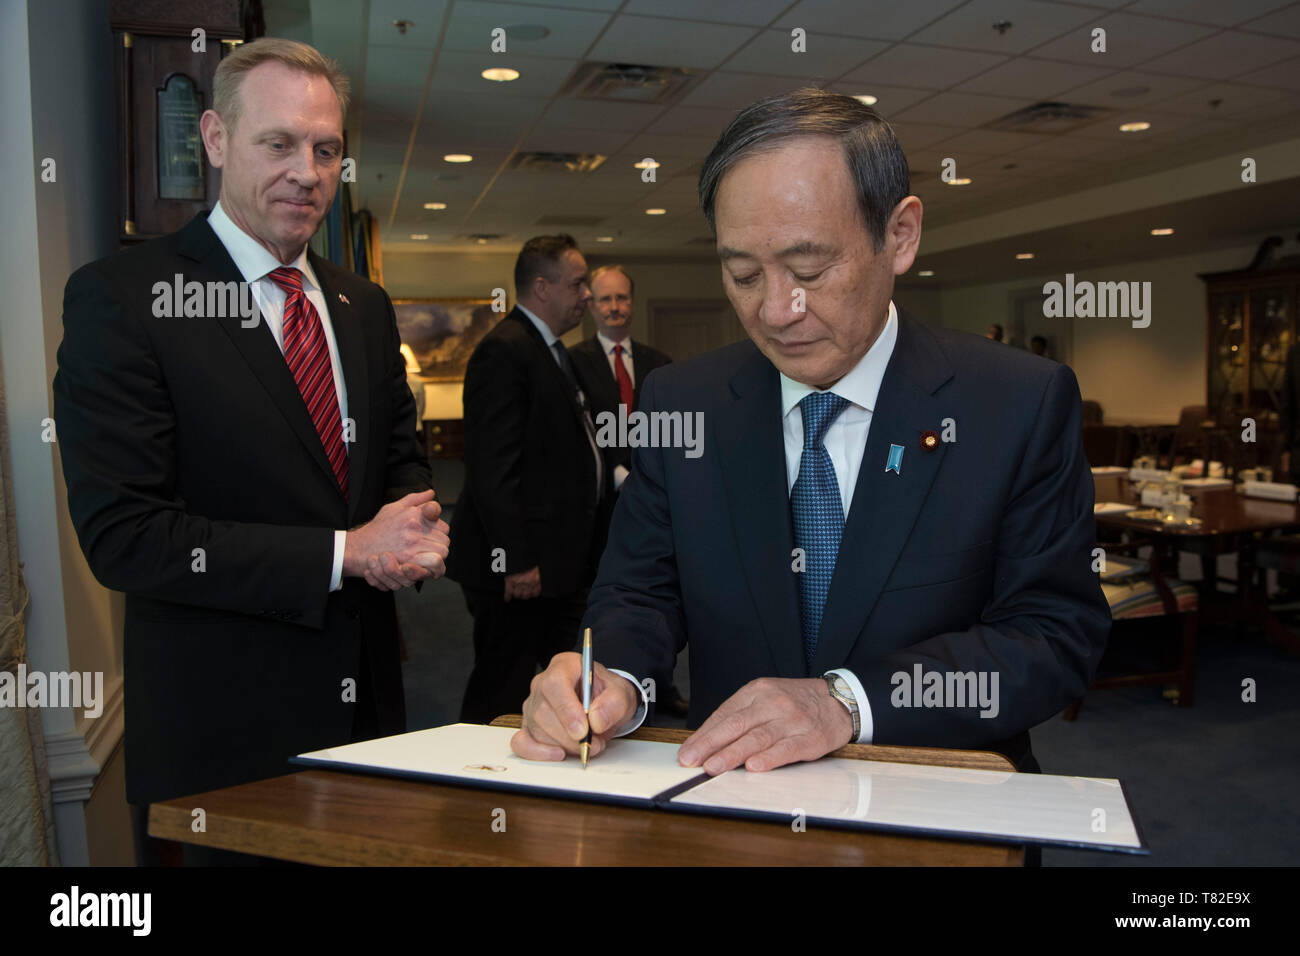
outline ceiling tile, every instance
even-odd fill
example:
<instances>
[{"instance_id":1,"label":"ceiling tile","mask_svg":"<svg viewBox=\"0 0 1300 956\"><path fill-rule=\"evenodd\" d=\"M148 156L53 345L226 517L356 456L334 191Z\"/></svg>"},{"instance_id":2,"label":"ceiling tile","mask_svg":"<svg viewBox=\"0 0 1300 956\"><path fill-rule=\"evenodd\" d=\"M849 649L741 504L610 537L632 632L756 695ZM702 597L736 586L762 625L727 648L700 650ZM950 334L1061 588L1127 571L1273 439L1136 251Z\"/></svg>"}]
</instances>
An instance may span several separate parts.
<instances>
[{"instance_id":1,"label":"ceiling tile","mask_svg":"<svg viewBox=\"0 0 1300 956\"><path fill-rule=\"evenodd\" d=\"M904 150L913 149L923 149L946 140L965 131L959 127L896 121L891 120L890 125Z\"/></svg>"},{"instance_id":2,"label":"ceiling tile","mask_svg":"<svg viewBox=\"0 0 1300 956\"><path fill-rule=\"evenodd\" d=\"M687 24L682 21L623 14L617 17L597 43L590 55L592 59L619 62L703 69L714 68L758 32L750 27L700 23Z\"/></svg>"},{"instance_id":3,"label":"ceiling tile","mask_svg":"<svg viewBox=\"0 0 1300 956\"><path fill-rule=\"evenodd\" d=\"M1109 66L1094 66L1018 57L960 85L961 92L1017 96L1031 95L1039 99L1056 97L1063 91L1097 80L1114 72Z\"/></svg>"},{"instance_id":4,"label":"ceiling tile","mask_svg":"<svg viewBox=\"0 0 1300 956\"><path fill-rule=\"evenodd\" d=\"M956 92L943 92L896 115L900 121L969 127L980 126L1030 105L1035 101L1028 99L981 95Z\"/></svg>"},{"instance_id":5,"label":"ceiling tile","mask_svg":"<svg viewBox=\"0 0 1300 956\"><path fill-rule=\"evenodd\" d=\"M1136 16L1125 13L1114 13L1070 31L1060 37L1032 50L1034 56L1103 67L1127 68L1208 36L1213 32L1213 28L1151 17ZM1092 51L1092 31L1096 28L1106 29L1106 52L1100 53Z\"/></svg>"},{"instance_id":6,"label":"ceiling tile","mask_svg":"<svg viewBox=\"0 0 1300 956\"><path fill-rule=\"evenodd\" d=\"M756 26L764 26L789 5L789 0L711 0L705 5L696 0L630 0L623 12L671 18L677 18Z\"/></svg>"},{"instance_id":7,"label":"ceiling tile","mask_svg":"<svg viewBox=\"0 0 1300 956\"><path fill-rule=\"evenodd\" d=\"M368 44L415 50L432 51L437 45L447 0L434 0L414 6L407 0L371 0L367 39ZM392 24L400 20L408 21L411 25L407 26L403 34Z\"/></svg>"},{"instance_id":8,"label":"ceiling tile","mask_svg":"<svg viewBox=\"0 0 1300 956\"><path fill-rule=\"evenodd\" d=\"M755 72L805 78L832 78L844 73L887 48L888 42L809 33L806 37L805 52L793 52L792 46L793 41L789 30L767 30L726 62L727 70Z\"/></svg>"},{"instance_id":9,"label":"ceiling tile","mask_svg":"<svg viewBox=\"0 0 1300 956\"><path fill-rule=\"evenodd\" d=\"M666 107L646 104L621 103L565 97L552 102L543 119L549 125L585 128L635 131L643 128L663 113Z\"/></svg>"},{"instance_id":10,"label":"ceiling tile","mask_svg":"<svg viewBox=\"0 0 1300 956\"><path fill-rule=\"evenodd\" d=\"M830 85L828 89L854 96L865 94L876 95L877 101L872 107L885 118L891 117L916 103L935 95L935 91L929 90L911 89L880 84L848 83L836 83Z\"/></svg>"},{"instance_id":11,"label":"ceiling tile","mask_svg":"<svg viewBox=\"0 0 1300 956\"><path fill-rule=\"evenodd\" d=\"M414 87L417 91L422 87L432 61L433 51L424 49L402 49L371 45L367 48L365 77L367 92L371 86L399 86Z\"/></svg>"},{"instance_id":12,"label":"ceiling tile","mask_svg":"<svg viewBox=\"0 0 1300 956\"><path fill-rule=\"evenodd\" d=\"M1225 31L1143 64L1143 70L1211 79L1221 79L1235 76L1252 68L1270 65L1300 55L1300 41L1232 31Z\"/></svg>"},{"instance_id":13,"label":"ceiling tile","mask_svg":"<svg viewBox=\"0 0 1300 956\"><path fill-rule=\"evenodd\" d=\"M647 128L647 134L653 136L663 133L673 135L699 136L714 140L718 137L735 116L735 111L722 109L690 108L692 107L675 107Z\"/></svg>"},{"instance_id":14,"label":"ceiling tile","mask_svg":"<svg viewBox=\"0 0 1300 956\"><path fill-rule=\"evenodd\" d=\"M715 72L707 77L681 101L682 106L722 108L738 110L764 99L788 92L800 84L785 76L771 76L749 73Z\"/></svg>"},{"instance_id":15,"label":"ceiling tile","mask_svg":"<svg viewBox=\"0 0 1300 956\"><path fill-rule=\"evenodd\" d=\"M522 146L524 151L596 153L608 156L620 148L630 135L626 132L583 129L570 129L538 128L529 133Z\"/></svg>"},{"instance_id":16,"label":"ceiling tile","mask_svg":"<svg viewBox=\"0 0 1300 956\"><path fill-rule=\"evenodd\" d=\"M899 44L878 55L842 78L840 82L867 83L877 82L915 88L942 89L952 86L1008 60L1005 55L947 49L939 47Z\"/></svg>"},{"instance_id":17,"label":"ceiling tile","mask_svg":"<svg viewBox=\"0 0 1300 956\"><path fill-rule=\"evenodd\" d=\"M1098 10L1037 3L1027 0L972 0L966 4L910 37L914 42L1006 53L1022 53L1098 16ZM1013 25L1003 33L995 31L993 23L1007 20Z\"/></svg>"},{"instance_id":18,"label":"ceiling tile","mask_svg":"<svg viewBox=\"0 0 1300 956\"><path fill-rule=\"evenodd\" d=\"M1066 91L1061 98L1071 103L1107 107L1122 111L1193 91L1206 85L1204 80L1126 71L1089 84Z\"/></svg>"},{"instance_id":19,"label":"ceiling tile","mask_svg":"<svg viewBox=\"0 0 1300 956\"><path fill-rule=\"evenodd\" d=\"M1283 92L1259 87L1214 83L1196 90L1154 103L1155 108L1165 112L1194 114L1214 119L1229 120L1235 115L1255 109L1262 104L1290 98Z\"/></svg>"},{"instance_id":20,"label":"ceiling tile","mask_svg":"<svg viewBox=\"0 0 1300 956\"><path fill-rule=\"evenodd\" d=\"M1231 26L1287 5L1289 0L1220 0L1139 0L1128 10L1138 13L1150 14L1220 26Z\"/></svg>"},{"instance_id":21,"label":"ceiling tile","mask_svg":"<svg viewBox=\"0 0 1300 956\"><path fill-rule=\"evenodd\" d=\"M943 148L949 155L959 159L965 155L970 154L986 156L996 156L1026 147L1038 143L1043 137L1037 134L983 130L970 130L943 142Z\"/></svg>"},{"instance_id":22,"label":"ceiling tile","mask_svg":"<svg viewBox=\"0 0 1300 956\"><path fill-rule=\"evenodd\" d=\"M1263 33L1275 36L1280 35L1300 39L1300 3L1294 3L1286 8L1259 18L1239 25L1239 29Z\"/></svg>"},{"instance_id":23,"label":"ceiling tile","mask_svg":"<svg viewBox=\"0 0 1300 956\"><path fill-rule=\"evenodd\" d=\"M444 50L439 55L431 89L444 92L464 92L507 97L550 97L559 91L574 70L574 64L569 60L511 54L474 53ZM504 83L484 79L480 74L490 67L510 67L521 73L518 79Z\"/></svg>"},{"instance_id":24,"label":"ceiling tile","mask_svg":"<svg viewBox=\"0 0 1300 956\"><path fill-rule=\"evenodd\" d=\"M1236 82L1300 91L1300 57L1280 63L1236 77Z\"/></svg>"},{"instance_id":25,"label":"ceiling tile","mask_svg":"<svg viewBox=\"0 0 1300 956\"><path fill-rule=\"evenodd\" d=\"M910 0L906 3L880 3L867 6L842 0L803 0L794 9L777 21L776 25L788 30L795 27L802 27L810 33L819 32L832 35L895 39L901 39L960 5L964 0Z\"/></svg>"},{"instance_id":26,"label":"ceiling tile","mask_svg":"<svg viewBox=\"0 0 1300 956\"><path fill-rule=\"evenodd\" d=\"M610 18L607 13L583 11L527 5L481 2L457 2L447 29L443 49L491 53L492 29L523 25L540 25L549 29L549 35L539 40L511 39L507 31L506 52L492 55L504 57L516 54L547 56L575 59L583 55Z\"/></svg>"}]
</instances>

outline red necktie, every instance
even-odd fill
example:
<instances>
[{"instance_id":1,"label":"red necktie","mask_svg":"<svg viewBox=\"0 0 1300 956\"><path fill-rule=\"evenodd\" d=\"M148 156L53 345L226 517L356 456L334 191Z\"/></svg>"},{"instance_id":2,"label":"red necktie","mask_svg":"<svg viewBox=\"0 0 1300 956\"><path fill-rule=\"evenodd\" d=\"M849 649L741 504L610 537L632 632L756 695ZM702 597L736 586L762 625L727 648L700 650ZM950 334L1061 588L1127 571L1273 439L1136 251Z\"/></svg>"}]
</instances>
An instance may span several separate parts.
<instances>
[{"instance_id":1,"label":"red necktie","mask_svg":"<svg viewBox=\"0 0 1300 956\"><path fill-rule=\"evenodd\" d=\"M614 361L615 375L620 394L621 403L627 406L630 412L634 406L633 398L634 394L633 385L622 358L622 345L617 343L614 347Z\"/></svg>"},{"instance_id":2,"label":"red necktie","mask_svg":"<svg viewBox=\"0 0 1300 956\"><path fill-rule=\"evenodd\" d=\"M328 348L321 320L317 311L302 289L303 274L297 268L283 267L272 271L267 276L287 293L283 321L284 355L312 419L345 500L348 492L348 455L342 436L342 424Z\"/></svg>"}]
</instances>

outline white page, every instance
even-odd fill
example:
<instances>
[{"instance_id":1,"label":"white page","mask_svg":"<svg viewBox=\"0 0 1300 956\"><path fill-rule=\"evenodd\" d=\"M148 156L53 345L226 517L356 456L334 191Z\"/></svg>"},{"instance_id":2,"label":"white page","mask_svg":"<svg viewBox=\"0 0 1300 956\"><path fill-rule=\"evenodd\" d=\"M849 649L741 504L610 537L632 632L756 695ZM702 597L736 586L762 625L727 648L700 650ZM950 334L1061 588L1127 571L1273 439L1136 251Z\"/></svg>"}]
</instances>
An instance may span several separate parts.
<instances>
[{"instance_id":1,"label":"white page","mask_svg":"<svg viewBox=\"0 0 1300 956\"><path fill-rule=\"evenodd\" d=\"M298 760L316 766L336 766L347 769L428 776L496 787L527 787L648 802L662 792L702 775L699 768L682 768L677 761L678 744L624 739L612 740L605 751L590 760L585 771L576 755L561 761L529 761L515 755L509 746L516 729L470 724L455 724L302 754Z\"/></svg>"},{"instance_id":2,"label":"white page","mask_svg":"<svg viewBox=\"0 0 1300 956\"><path fill-rule=\"evenodd\" d=\"M1011 842L1044 842L1139 850L1142 845L1118 780L942 767L825 757L817 762L794 764L758 774L739 769L708 780L672 798L673 805L770 814L790 822L799 810L808 818L1007 839Z\"/></svg>"}]
</instances>

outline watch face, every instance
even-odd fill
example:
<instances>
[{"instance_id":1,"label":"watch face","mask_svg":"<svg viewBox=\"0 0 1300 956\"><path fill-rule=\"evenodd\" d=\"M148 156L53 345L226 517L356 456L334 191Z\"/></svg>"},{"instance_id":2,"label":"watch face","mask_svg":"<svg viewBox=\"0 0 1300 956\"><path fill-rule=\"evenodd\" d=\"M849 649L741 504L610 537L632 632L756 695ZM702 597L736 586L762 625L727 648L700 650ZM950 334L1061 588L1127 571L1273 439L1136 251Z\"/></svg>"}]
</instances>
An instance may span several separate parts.
<instances>
[{"instance_id":1,"label":"watch face","mask_svg":"<svg viewBox=\"0 0 1300 956\"><path fill-rule=\"evenodd\" d=\"M846 679L841 675L836 675L832 676L836 692L852 699L852 690Z\"/></svg>"}]
</instances>

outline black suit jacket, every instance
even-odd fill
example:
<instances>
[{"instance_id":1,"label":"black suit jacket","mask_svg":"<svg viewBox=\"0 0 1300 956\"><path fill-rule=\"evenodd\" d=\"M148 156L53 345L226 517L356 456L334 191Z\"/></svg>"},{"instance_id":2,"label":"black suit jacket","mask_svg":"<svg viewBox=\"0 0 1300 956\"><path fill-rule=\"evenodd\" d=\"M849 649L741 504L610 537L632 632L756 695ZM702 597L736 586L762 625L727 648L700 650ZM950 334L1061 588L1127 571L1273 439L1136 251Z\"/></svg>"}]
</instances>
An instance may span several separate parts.
<instances>
[{"instance_id":1,"label":"black suit jacket","mask_svg":"<svg viewBox=\"0 0 1300 956\"><path fill-rule=\"evenodd\" d=\"M750 341L660 369L645 381L642 411L704 412L705 440L701 456L687 459L681 449L639 447L614 513L613 528L583 623L598 636L602 663L642 677L670 671L675 652L689 643L691 683L689 726L698 725L741 686L758 677L804 678L843 666L859 677L871 706L875 743L1001 750L1020 763L1030 755L1027 731L1084 694L1111 627L1109 609L1091 564L1095 537L1092 478L1082 448L1080 396L1069 367L960 332L932 329L900 313L897 341L882 381L830 588L812 667L804 663L777 370ZM998 674L997 715L982 718L977 707L904 707L895 705L896 674L912 675L917 664L925 672ZM925 452L919 442L924 431L943 432L945 418L953 419L956 440ZM899 474L884 469L894 443L904 448Z\"/></svg>"},{"instance_id":2,"label":"black suit jacket","mask_svg":"<svg viewBox=\"0 0 1300 956\"><path fill-rule=\"evenodd\" d=\"M621 398L616 379L597 336L593 335L569 350L578 376L589 399L593 416L606 412L617 414ZM629 412L638 406L643 382L651 372L672 362L668 355L633 339L632 344L635 373L633 384L633 406ZM608 469L612 471L618 465L631 469L631 449L614 445L605 450Z\"/></svg>"},{"instance_id":3,"label":"black suit jacket","mask_svg":"<svg viewBox=\"0 0 1300 956\"><path fill-rule=\"evenodd\" d=\"M356 440L349 448L349 498L344 501L296 383L264 320L247 329L235 318L158 318L153 310L155 282L242 280L228 253L201 213L181 231L77 269L65 286L64 333L52 390L70 514L90 568L103 586L125 592L124 651L127 797L132 803L145 803L287 772L289 756L350 741L356 708L366 707L382 733L402 732L405 722L393 596L352 577L329 593L335 532L367 522L385 502L430 487L430 471L414 432L414 403L406 379L392 306L381 287L308 254L324 293L337 343ZM362 686L355 703L343 700L345 680Z\"/></svg>"},{"instance_id":4,"label":"black suit jacket","mask_svg":"<svg viewBox=\"0 0 1300 956\"><path fill-rule=\"evenodd\" d=\"M466 480L452 518L448 576L468 587L504 591L504 576L539 567L543 597L571 596L590 585L599 553L595 532L604 522L602 507L608 507L609 493L598 503L594 458L583 422L579 393L570 383L532 322L516 307L481 340L468 361L463 390ZM606 491L612 485L606 469ZM505 563L497 560L501 548Z\"/></svg>"}]
</instances>

